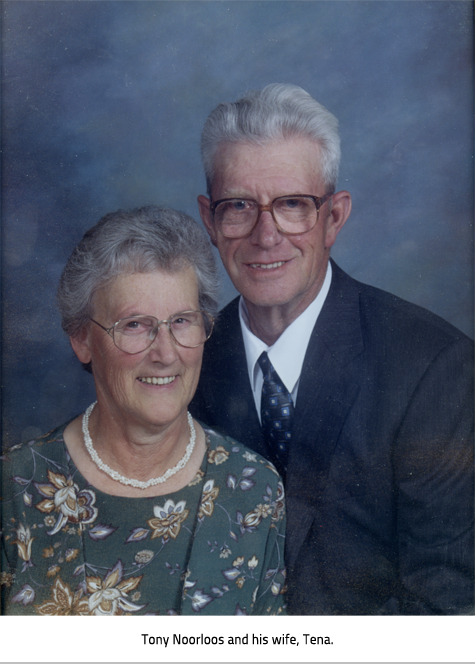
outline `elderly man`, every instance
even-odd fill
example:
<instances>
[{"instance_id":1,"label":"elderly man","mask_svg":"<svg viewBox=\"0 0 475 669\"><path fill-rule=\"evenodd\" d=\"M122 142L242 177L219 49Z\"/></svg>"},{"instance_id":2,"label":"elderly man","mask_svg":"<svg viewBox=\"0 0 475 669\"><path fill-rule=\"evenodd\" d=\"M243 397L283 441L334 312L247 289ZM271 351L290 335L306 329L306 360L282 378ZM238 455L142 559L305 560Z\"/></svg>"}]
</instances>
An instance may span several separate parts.
<instances>
[{"instance_id":1,"label":"elderly man","mask_svg":"<svg viewBox=\"0 0 475 669\"><path fill-rule=\"evenodd\" d=\"M274 462L285 477L288 514L286 559L288 570L288 609L292 614L449 614L470 612L473 602L473 369L471 340L439 317L392 295L349 278L329 257L331 248L351 211L350 193L335 190L340 153L336 118L299 87L275 84L231 104L220 104L210 115L203 130L202 149L209 194L198 198L202 219L240 296L222 311L215 333L205 349L202 378L192 411L205 422L219 427Z\"/></svg>"}]
</instances>

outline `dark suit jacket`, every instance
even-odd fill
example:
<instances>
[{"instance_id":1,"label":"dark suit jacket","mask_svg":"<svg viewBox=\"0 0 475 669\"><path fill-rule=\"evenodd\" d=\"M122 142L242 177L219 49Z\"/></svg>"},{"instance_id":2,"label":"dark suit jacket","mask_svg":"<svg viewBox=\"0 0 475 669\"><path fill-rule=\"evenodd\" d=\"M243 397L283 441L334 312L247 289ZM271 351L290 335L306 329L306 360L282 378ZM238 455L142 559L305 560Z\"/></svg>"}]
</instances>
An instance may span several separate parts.
<instances>
[{"instance_id":1,"label":"dark suit jacket","mask_svg":"<svg viewBox=\"0 0 475 669\"><path fill-rule=\"evenodd\" d=\"M469 612L473 604L474 573L473 506L473 342L445 321L427 311L380 290L354 281L334 264L330 291L312 334L303 365L295 411L294 426L286 481L287 519L286 559L288 568L289 612L296 614L445 614ZM193 415L221 429L275 462L263 438L250 386L238 314L237 299L222 311L215 331L206 346L200 384L191 408Z\"/></svg>"}]
</instances>

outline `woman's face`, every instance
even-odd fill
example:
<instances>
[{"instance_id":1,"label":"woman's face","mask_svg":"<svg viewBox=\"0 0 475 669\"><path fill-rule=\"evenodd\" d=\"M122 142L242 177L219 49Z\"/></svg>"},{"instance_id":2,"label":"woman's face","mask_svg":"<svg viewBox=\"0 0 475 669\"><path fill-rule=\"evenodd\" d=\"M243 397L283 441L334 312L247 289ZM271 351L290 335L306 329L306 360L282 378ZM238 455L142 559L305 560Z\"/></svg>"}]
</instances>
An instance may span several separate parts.
<instances>
[{"instance_id":1,"label":"woman's face","mask_svg":"<svg viewBox=\"0 0 475 669\"><path fill-rule=\"evenodd\" d=\"M195 392L201 368L203 345L196 348L185 348L177 344L171 337L165 324L161 325L155 340L147 350L133 355L122 352L116 347L111 336L95 323L89 322L82 334L70 341L81 362L91 362L99 407L121 422L144 427L152 432L171 425L185 416L187 407ZM120 276L109 285L96 293L93 318L106 328L113 326L120 319L140 315L155 316L159 321L184 310L199 310L198 287L194 270L190 267L178 272L156 271L148 273L134 273Z\"/></svg>"}]
</instances>

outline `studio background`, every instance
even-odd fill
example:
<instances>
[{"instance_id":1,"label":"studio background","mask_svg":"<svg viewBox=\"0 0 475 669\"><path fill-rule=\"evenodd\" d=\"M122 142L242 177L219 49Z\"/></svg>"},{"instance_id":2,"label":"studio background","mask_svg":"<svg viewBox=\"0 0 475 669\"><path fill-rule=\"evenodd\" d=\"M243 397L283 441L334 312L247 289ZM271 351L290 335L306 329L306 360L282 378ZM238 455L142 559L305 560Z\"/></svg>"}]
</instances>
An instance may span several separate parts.
<instances>
[{"instance_id":1,"label":"studio background","mask_svg":"<svg viewBox=\"0 0 475 669\"><path fill-rule=\"evenodd\" d=\"M473 83L473 7L469 1L232 1L10 1L2 5L2 234L3 346L2 397L3 438L6 446L35 436L81 413L94 398L92 376L83 371L61 329L55 305L56 285L66 260L83 233L108 211L154 203L181 209L199 220L196 196L206 191L199 153L200 131L208 114L220 101L237 99L244 91L274 82L299 84L340 119L342 158L339 186L352 192L353 212L335 245L332 256L351 276L382 288L436 312L472 337L473 333ZM222 305L236 294L223 271Z\"/></svg>"}]
</instances>

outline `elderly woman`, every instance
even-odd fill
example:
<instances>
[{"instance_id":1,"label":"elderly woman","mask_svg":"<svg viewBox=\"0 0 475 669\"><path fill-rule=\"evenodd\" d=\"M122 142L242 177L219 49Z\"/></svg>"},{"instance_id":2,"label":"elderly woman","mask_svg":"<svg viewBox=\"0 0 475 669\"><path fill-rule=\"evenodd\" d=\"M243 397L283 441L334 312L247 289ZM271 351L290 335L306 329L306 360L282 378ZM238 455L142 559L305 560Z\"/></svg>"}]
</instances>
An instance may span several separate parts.
<instances>
[{"instance_id":1,"label":"elderly woman","mask_svg":"<svg viewBox=\"0 0 475 669\"><path fill-rule=\"evenodd\" d=\"M209 243L195 222L183 213L156 207L146 207L129 212L120 211L106 216L87 232L72 254L62 274L58 294L62 323L77 357L94 376L97 399L82 415L40 438L11 448L3 454L2 553L2 612L6 614L73 615L172 614L274 614L283 611L283 486L273 466L246 447L194 421L187 409L197 386L205 342L211 335L216 304L216 271Z\"/></svg>"}]
</instances>

